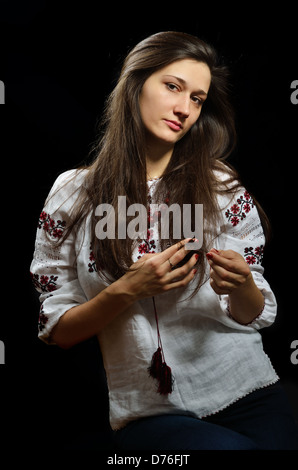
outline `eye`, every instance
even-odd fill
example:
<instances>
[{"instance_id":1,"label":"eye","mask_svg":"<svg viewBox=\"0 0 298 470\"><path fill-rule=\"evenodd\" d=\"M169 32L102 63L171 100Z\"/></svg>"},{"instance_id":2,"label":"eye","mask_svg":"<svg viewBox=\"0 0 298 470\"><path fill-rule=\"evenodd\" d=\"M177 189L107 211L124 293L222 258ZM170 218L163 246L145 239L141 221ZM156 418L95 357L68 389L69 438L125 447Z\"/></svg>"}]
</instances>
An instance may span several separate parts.
<instances>
[{"instance_id":1,"label":"eye","mask_svg":"<svg viewBox=\"0 0 298 470\"><path fill-rule=\"evenodd\" d=\"M166 83L167 88L171 91L178 91L180 90L178 86L178 85L168 82L170 83Z\"/></svg>"},{"instance_id":2,"label":"eye","mask_svg":"<svg viewBox=\"0 0 298 470\"><path fill-rule=\"evenodd\" d=\"M204 101L199 97L198 96L194 96L191 98L193 102L199 106L201 106L202 105Z\"/></svg>"}]
</instances>

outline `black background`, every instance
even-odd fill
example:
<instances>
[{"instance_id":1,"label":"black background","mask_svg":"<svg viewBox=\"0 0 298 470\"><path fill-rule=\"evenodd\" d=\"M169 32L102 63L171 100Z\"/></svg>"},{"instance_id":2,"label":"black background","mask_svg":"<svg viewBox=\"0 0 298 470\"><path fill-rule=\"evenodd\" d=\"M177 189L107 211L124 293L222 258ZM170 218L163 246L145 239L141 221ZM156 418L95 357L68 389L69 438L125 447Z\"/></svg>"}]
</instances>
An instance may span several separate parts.
<instances>
[{"instance_id":1,"label":"black background","mask_svg":"<svg viewBox=\"0 0 298 470\"><path fill-rule=\"evenodd\" d=\"M102 432L103 448L109 448L107 417L107 400L103 376L96 371L101 359L89 360L97 346L91 342L68 351L62 351L45 345L37 339L38 303L29 275L38 217L49 190L58 174L88 159L88 153L96 135L96 122L101 114L105 98L112 89L123 58L135 44L152 33L165 30L177 30L194 34L212 43L231 69L231 95L237 114L238 146L231 159L247 187L263 205L272 223L273 237L266 250L264 262L265 276L275 292L279 306L276 324L262 332L265 349L285 385L297 415L298 405L297 365L291 363L291 342L298 339L297 284L297 154L298 106L291 103L291 82L298 79L296 19L298 7L275 6L260 12L256 6L242 4L237 8L224 6L220 12L215 4L204 5L198 2L165 4L162 12L160 4L104 4L100 2L11 1L0 1L0 37L1 43L0 78L5 84L5 105L0 108L1 123L2 213L2 303L0 323L0 338L5 344L5 365L0 366L0 392L2 417L9 416L2 428L10 443L16 441L27 448L46 447L49 439L54 440L57 450L82 442L82 434L90 436L98 430Z\"/></svg>"}]
</instances>

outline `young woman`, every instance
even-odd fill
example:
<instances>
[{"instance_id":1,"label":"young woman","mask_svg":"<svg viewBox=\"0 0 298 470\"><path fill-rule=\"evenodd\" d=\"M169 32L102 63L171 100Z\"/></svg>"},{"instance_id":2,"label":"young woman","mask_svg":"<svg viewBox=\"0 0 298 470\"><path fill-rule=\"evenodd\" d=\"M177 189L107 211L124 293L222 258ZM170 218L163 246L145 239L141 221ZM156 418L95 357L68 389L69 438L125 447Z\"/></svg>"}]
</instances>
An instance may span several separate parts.
<instances>
[{"instance_id":1,"label":"young woman","mask_svg":"<svg viewBox=\"0 0 298 470\"><path fill-rule=\"evenodd\" d=\"M276 312L275 297L264 277L261 263L265 240L263 230L267 225L265 216L252 197L242 186L236 173L225 161L235 144L234 118L227 94L226 68L219 64L214 49L197 38L183 33L166 32L153 35L138 44L127 56L117 84L107 101L100 140L95 150L95 159L90 166L62 173L55 182L39 220L34 258L31 268L33 282L40 293L41 307L39 326L40 339L67 348L96 335L100 343L109 387L110 419L117 445L123 449L295 449L295 425L273 367L263 349L259 329L273 323ZM162 236L161 221L165 209L181 208L192 207L192 232L184 237L185 219L181 214L181 224L169 216L167 237ZM148 223L144 230L144 213L138 220L143 229L137 232L133 214L135 204L146 209L145 219ZM203 204L203 220L198 220L195 209L197 204ZM203 222L202 239L191 238ZM132 223L138 235L129 236Z\"/></svg>"}]
</instances>

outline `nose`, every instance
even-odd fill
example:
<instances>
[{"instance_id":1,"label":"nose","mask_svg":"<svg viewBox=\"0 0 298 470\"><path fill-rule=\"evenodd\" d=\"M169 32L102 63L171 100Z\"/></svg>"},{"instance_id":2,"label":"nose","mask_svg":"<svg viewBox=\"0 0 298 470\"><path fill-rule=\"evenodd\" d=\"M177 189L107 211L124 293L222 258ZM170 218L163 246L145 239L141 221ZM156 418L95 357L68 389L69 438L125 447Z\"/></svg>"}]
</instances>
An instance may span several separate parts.
<instances>
[{"instance_id":1,"label":"nose","mask_svg":"<svg viewBox=\"0 0 298 470\"><path fill-rule=\"evenodd\" d=\"M190 113L190 102L189 97L180 95L179 98L176 103L174 109L174 114L180 117L180 118L184 118L184 119L188 117Z\"/></svg>"}]
</instances>

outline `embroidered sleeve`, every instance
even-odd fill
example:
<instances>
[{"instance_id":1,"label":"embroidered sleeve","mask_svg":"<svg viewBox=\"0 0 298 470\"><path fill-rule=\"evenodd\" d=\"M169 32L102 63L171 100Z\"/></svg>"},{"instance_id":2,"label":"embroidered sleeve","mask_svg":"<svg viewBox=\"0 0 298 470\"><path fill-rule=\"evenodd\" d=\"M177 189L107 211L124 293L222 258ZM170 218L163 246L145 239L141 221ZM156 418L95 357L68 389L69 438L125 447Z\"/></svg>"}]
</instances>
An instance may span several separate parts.
<instances>
[{"instance_id":1,"label":"embroidered sleeve","mask_svg":"<svg viewBox=\"0 0 298 470\"><path fill-rule=\"evenodd\" d=\"M252 197L243 187L235 196L235 197L223 206L223 223L219 244L220 248L226 250L231 249L241 254L244 258L250 268L252 275L257 286L264 296L264 305L263 309L253 321L248 325L258 329L271 325L275 319L277 308L276 300L273 292L270 286L264 277L264 269L262 265L262 261L264 252L265 239L260 218ZM234 321L230 315L229 306L229 295L224 295L220 300L222 307L227 315Z\"/></svg>"},{"instance_id":2,"label":"embroidered sleeve","mask_svg":"<svg viewBox=\"0 0 298 470\"><path fill-rule=\"evenodd\" d=\"M56 244L61 238L69 222L69 212L75 196L74 184L64 184L74 173L68 171L57 179L51 191L47 202L39 217L37 229L34 254L30 269L31 278L34 286L40 295L40 312L38 326L38 336L44 341L51 344L51 331L65 312L71 308L86 301L84 293L78 280L76 265L76 243L74 231L62 244Z\"/></svg>"}]
</instances>

